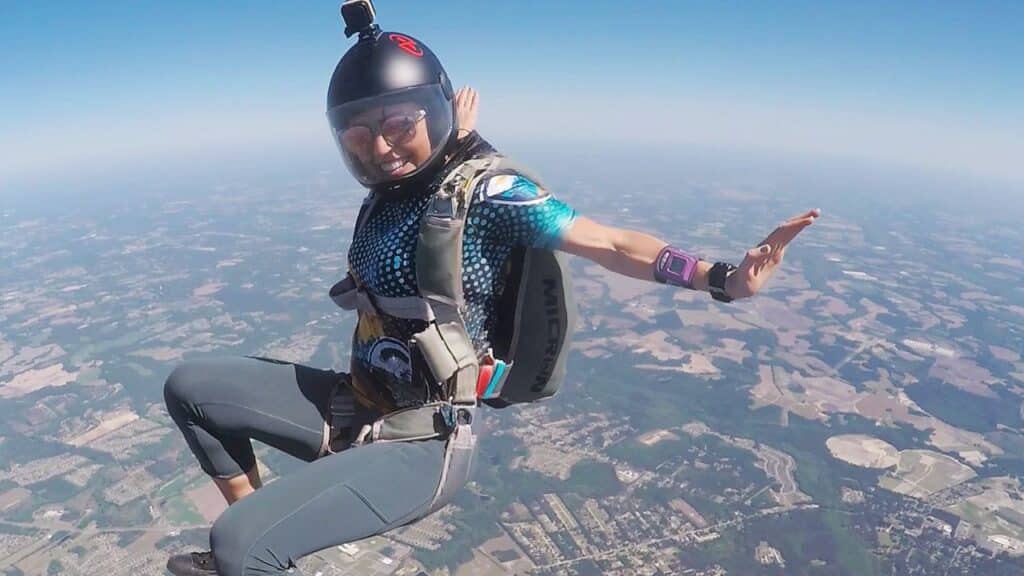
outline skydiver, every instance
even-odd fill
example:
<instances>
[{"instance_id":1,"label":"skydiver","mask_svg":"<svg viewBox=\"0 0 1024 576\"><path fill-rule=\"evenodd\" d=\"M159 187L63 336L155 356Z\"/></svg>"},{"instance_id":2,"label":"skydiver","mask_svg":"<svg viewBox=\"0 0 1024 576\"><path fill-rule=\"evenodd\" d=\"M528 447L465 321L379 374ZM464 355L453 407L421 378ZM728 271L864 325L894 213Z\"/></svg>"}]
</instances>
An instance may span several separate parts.
<instances>
[{"instance_id":1,"label":"skydiver","mask_svg":"<svg viewBox=\"0 0 1024 576\"><path fill-rule=\"evenodd\" d=\"M436 209L439 187L470 160L496 158L497 152L473 129L479 99L471 88L453 93L446 71L427 46L413 37L364 24L358 41L339 62L328 89L328 118L347 169L371 192L348 251L352 295L360 303L348 373L253 357L198 360L180 364L167 379L164 390L168 410L205 473L209 474L230 506L212 525L209 551L171 556L167 567L175 576L294 574L298 558L330 546L360 540L418 520L445 505L469 477L482 409L456 401L438 381L436 361L421 349L388 355L388 362L373 364L371 352L380 341L416 342L437 319L401 311L422 298L418 279L437 270L417 270L417 250L424 214ZM465 215L460 267L464 300L450 326L463 327L477 355L469 365L477 382L494 381L482 377L509 272L505 264L516 249L533 248L578 255L624 276L709 292L720 302L755 296L781 264L788 244L821 214L815 209L788 219L743 255L740 265L706 262L649 234L600 224L580 214L522 172L482 175ZM251 443L255 439L310 463L263 487ZM389 433L379 424L398 414L408 416L411 431L422 424L414 419L425 412L438 427L425 435ZM410 366L394 366L397 358L409 358Z\"/></svg>"}]
</instances>

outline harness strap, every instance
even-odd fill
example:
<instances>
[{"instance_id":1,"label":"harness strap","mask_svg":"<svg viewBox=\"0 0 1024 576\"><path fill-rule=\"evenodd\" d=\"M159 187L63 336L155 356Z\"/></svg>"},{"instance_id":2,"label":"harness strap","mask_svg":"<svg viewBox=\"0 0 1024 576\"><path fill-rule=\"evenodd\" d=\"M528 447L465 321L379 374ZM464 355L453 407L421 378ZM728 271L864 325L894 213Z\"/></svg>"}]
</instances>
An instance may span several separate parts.
<instances>
[{"instance_id":1,"label":"harness strap","mask_svg":"<svg viewBox=\"0 0 1024 576\"><path fill-rule=\"evenodd\" d=\"M478 378L479 364L476 352L471 340L461 322L450 322L444 323L432 322L426 329L412 336L412 344L418 349L436 381L447 385L447 395L451 401L457 404L474 404L476 400L476 382Z\"/></svg>"},{"instance_id":2,"label":"harness strap","mask_svg":"<svg viewBox=\"0 0 1024 576\"><path fill-rule=\"evenodd\" d=\"M330 289L330 298L340 307L347 310L358 310L366 313L378 315L383 314L405 319L432 322L435 318L429 302L418 296L392 297L373 295L363 287L353 275L349 274Z\"/></svg>"},{"instance_id":3,"label":"harness strap","mask_svg":"<svg viewBox=\"0 0 1024 576\"><path fill-rule=\"evenodd\" d=\"M364 425L352 443L352 447L379 442L400 442L424 440L439 438L445 440L444 458L439 481L428 507L429 512L434 512L449 503L456 493L469 479L472 468L477 439L472 428L475 407L458 407L446 402L439 402L392 412L371 424Z\"/></svg>"},{"instance_id":4,"label":"harness strap","mask_svg":"<svg viewBox=\"0 0 1024 576\"><path fill-rule=\"evenodd\" d=\"M450 502L454 495L468 480L471 475L473 456L477 442L477 438L472 428L472 408L461 409L446 444L441 476L438 486L429 506L429 510L435 511Z\"/></svg>"},{"instance_id":5,"label":"harness strap","mask_svg":"<svg viewBox=\"0 0 1024 576\"><path fill-rule=\"evenodd\" d=\"M500 156L468 160L448 174L432 197L420 224L416 250L416 276L419 296L389 297L370 294L351 273L331 288L330 296L337 305L345 309L428 322L427 328L413 336L411 343L419 349L436 382L442 386L446 400L463 405L476 404L476 391L479 372L479 358L465 326L464 314L465 306L462 282L462 251L465 220L477 184L490 169L504 161ZM364 201L357 219L356 229L361 228L369 217L378 198L372 193Z\"/></svg>"},{"instance_id":6,"label":"harness strap","mask_svg":"<svg viewBox=\"0 0 1024 576\"><path fill-rule=\"evenodd\" d=\"M456 409L448 402L437 402L429 404L394 411L369 424L363 426L353 442L353 446L379 442L396 442L446 438L456 426Z\"/></svg>"},{"instance_id":7,"label":"harness strap","mask_svg":"<svg viewBox=\"0 0 1024 576\"><path fill-rule=\"evenodd\" d=\"M356 220L354 229L354 233L360 230L370 216L373 208L376 204L380 196L374 192L370 192L362 201Z\"/></svg>"},{"instance_id":8,"label":"harness strap","mask_svg":"<svg viewBox=\"0 0 1024 576\"><path fill-rule=\"evenodd\" d=\"M466 161L454 170L445 178L432 198L425 214L421 219L416 251L416 273L418 290L431 309L435 319L427 328L413 337L413 342L420 350L436 381L443 385L446 398L456 404L476 404L476 388L479 372L479 357L465 326L464 316L465 304L462 281L463 264L462 259L463 235L466 216L473 197L473 191L480 179L498 160L497 156Z\"/></svg>"}]
</instances>

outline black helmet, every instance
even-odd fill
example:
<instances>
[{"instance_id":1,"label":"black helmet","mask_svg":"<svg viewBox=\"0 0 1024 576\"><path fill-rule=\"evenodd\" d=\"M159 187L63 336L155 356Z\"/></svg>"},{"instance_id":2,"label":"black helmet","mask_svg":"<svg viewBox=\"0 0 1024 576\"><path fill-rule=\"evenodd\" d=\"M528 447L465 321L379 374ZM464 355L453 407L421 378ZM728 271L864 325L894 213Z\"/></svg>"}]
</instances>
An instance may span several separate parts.
<instances>
[{"instance_id":1,"label":"black helmet","mask_svg":"<svg viewBox=\"0 0 1024 576\"><path fill-rule=\"evenodd\" d=\"M342 57L331 78L327 100L327 113L332 132L346 165L359 182L368 187L397 185L432 168L443 160L443 152L453 138L456 128L453 92L449 78L435 55L423 43L408 35L395 32L381 32L374 24L360 31L360 40Z\"/></svg>"}]
</instances>

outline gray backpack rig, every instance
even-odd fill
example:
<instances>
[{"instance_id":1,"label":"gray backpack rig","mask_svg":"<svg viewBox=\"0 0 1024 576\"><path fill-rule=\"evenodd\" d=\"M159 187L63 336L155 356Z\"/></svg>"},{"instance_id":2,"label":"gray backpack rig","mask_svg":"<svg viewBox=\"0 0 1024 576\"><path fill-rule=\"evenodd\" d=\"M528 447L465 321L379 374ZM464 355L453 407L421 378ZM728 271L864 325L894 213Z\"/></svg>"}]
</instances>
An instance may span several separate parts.
<instances>
[{"instance_id":1,"label":"gray backpack rig","mask_svg":"<svg viewBox=\"0 0 1024 576\"><path fill-rule=\"evenodd\" d=\"M445 395L445 400L454 404L475 404L478 400L493 407L543 400L557 393L563 381L571 334L575 324L576 308L565 256L550 249L516 247L509 256L507 283L497 305L497 318L491 333L491 349L478 356L463 321L465 306L462 282L462 251L464 226L469 207L491 177L503 174L520 174L538 180L502 156L495 155L464 161L443 180L421 219L416 250L416 276L419 296L387 297L369 293L351 273L332 287L330 294L335 303L346 309L426 321L428 328L414 335L409 344L411 353L419 353ZM372 210L376 197L373 193L365 200L355 227L358 232Z\"/></svg>"}]
</instances>

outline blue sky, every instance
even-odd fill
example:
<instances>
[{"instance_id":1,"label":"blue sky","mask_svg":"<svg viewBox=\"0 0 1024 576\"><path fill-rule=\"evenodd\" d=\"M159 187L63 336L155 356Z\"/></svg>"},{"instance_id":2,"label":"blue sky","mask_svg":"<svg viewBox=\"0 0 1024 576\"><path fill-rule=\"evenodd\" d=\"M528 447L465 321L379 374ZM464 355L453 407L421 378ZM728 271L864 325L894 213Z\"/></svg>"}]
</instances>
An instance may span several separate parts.
<instances>
[{"instance_id":1,"label":"blue sky","mask_svg":"<svg viewBox=\"0 0 1024 576\"><path fill-rule=\"evenodd\" d=\"M380 0L376 2L381 26L418 36L441 57L456 84L472 83L482 94L481 129L493 141L599 142L681 144L854 158L1022 183L1024 172L1024 2L611 2ZM351 43L343 37L337 2L43 2L8 0L0 4L0 184L43 181L67 175L95 176L155 163L210 161L278 150L314 154L333 153L323 113L326 85L336 61Z\"/></svg>"}]
</instances>

